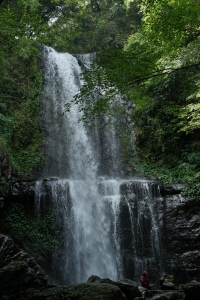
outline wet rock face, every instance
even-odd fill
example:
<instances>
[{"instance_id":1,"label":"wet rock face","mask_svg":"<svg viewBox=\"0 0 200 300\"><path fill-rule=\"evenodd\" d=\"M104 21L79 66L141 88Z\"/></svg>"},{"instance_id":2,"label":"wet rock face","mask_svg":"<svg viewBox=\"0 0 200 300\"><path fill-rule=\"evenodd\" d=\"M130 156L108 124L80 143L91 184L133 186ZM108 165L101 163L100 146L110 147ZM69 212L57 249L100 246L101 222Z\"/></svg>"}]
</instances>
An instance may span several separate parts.
<instances>
[{"instance_id":1,"label":"wet rock face","mask_svg":"<svg viewBox=\"0 0 200 300\"><path fill-rule=\"evenodd\" d=\"M189 282L193 279L200 280L200 207L198 207L194 199L190 199L182 198L180 194L178 195L165 196L165 212L163 228L162 232L163 238L163 242L166 253L166 268L168 271L168 273L174 273L176 284Z\"/></svg>"},{"instance_id":2,"label":"wet rock face","mask_svg":"<svg viewBox=\"0 0 200 300\"><path fill-rule=\"evenodd\" d=\"M22 290L31 287L38 287L43 286L47 284L47 280L46 276L44 272L36 262L34 258L33 258L25 252L19 249L13 241L12 239L4 235L0 234L0 297L4 295L12 295L17 294Z\"/></svg>"},{"instance_id":3,"label":"wet rock face","mask_svg":"<svg viewBox=\"0 0 200 300\"><path fill-rule=\"evenodd\" d=\"M23 182L24 181L20 182L13 182L11 186L11 195L14 196L25 195L34 196L35 192L35 184L34 180L33 182L25 182L27 181Z\"/></svg>"},{"instance_id":4,"label":"wet rock face","mask_svg":"<svg viewBox=\"0 0 200 300\"><path fill-rule=\"evenodd\" d=\"M188 185L186 184L169 184L171 185L167 185L161 188L161 191L162 195L173 195L180 194L183 189Z\"/></svg>"},{"instance_id":5,"label":"wet rock face","mask_svg":"<svg viewBox=\"0 0 200 300\"><path fill-rule=\"evenodd\" d=\"M159 288L159 278L162 274L163 258L160 232L159 228L163 218L163 213L161 210L163 207L163 199L161 199L157 182L151 181L142 181L137 180L133 181L128 181L121 184L120 188L121 196L122 194L120 205L120 233L121 251L123 258L124 276L134 280L140 284L139 280L143 270L148 270L150 280L154 288Z\"/></svg>"},{"instance_id":6,"label":"wet rock face","mask_svg":"<svg viewBox=\"0 0 200 300\"><path fill-rule=\"evenodd\" d=\"M184 184L173 184L165 187L161 186L161 195L156 194L152 202L160 233L161 243L161 252L158 257L159 265L163 264L161 273L155 263L151 265L151 257L153 254L140 251L137 252L142 254L141 261L145 262L145 258L148 258L149 262L146 267L149 272L151 282L155 288L160 288L160 285L155 285L159 280L156 275L160 276L166 273L174 275L174 284L178 285L182 283L187 283L195 279L200 281L200 207L195 199L183 198L180 193L185 186ZM135 253L131 241L135 238L131 234L131 227L130 212L127 205L129 205L134 215L134 221L138 219L135 212L142 209L136 206L142 198L145 204L145 198L141 193L138 203L132 185L134 185L130 182L121 186L121 193L126 195L127 201L121 202L120 224L121 246L124 262L125 277L133 279L137 281L139 277L135 275L134 264ZM150 219L146 210L143 215L141 213L139 220L145 220L140 225L147 229L146 232L150 231L152 226L146 222ZM148 239L145 234L145 230L141 230L140 236L145 246L146 251L151 248L147 245ZM171 284L168 289L174 289ZM152 185L153 190L157 188ZM138 242L135 246L139 246ZM137 223L135 227L137 230ZM156 181L154 184L157 185Z\"/></svg>"},{"instance_id":7,"label":"wet rock face","mask_svg":"<svg viewBox=\"0 0 200 300\"><path fill-rule=\"evenodd\" d=\"M10 162L8 157L4 152L0 151L0 176L4 177L9 180L12 176L14 172L13 168Z\"/></svg>"},{"instance_id":8,"label":"wet rock face","mask_svg":"<svg viewBox=\"0 0 200 300\"><path fill-rule=\"evenodd\" d=\"M145 299L158 300L185 300L185 294L181 291L158 291L155 290L151 291L147 291L145 295L147 298ZM190 300L192 300L191 298Z\"/></svg>"},{"instance_id":9,"label":"wet rock face","mask_svg":"<svg viewBox=\"0 0 200 300\"><path fill-rule=\"evenodd\" d=\"M19 196L25 197L30 196L34 197L35 191L35 181L9 181L5 182L1 182L0 185L0 196L10 198L14 196L17 197L21 197Z\"/></svg>"},{"instance_id":10,"label":"wet rock face","mask_svg":"<svg viewBox=\"0 0 200 300\"><path fill-rule=\"evenodd\" d=\"M176 290L179 288L175 285L174 280L174 276L172 275L167 274L163 276L160 279L160 284L161 290Z\"/></svg>"}]
</instances>

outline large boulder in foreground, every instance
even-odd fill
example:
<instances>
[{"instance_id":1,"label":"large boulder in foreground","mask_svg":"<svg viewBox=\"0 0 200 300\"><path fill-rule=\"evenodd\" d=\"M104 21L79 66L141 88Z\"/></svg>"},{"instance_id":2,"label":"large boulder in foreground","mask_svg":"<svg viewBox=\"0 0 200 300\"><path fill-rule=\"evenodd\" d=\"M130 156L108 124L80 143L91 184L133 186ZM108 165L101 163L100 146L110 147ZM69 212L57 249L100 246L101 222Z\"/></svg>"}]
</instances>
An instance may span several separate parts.
<instances>
[{"instance_id":1,"label":"large boulder in foreground","mask_svg":"<svg viewBox=\"0 0 200 300\"><path fill-rule=\"evenodd\" d=\"M0 298L4 295L18 295L21 290L33 287L39 287L43 286L47 284L47 279L45 273L41 267L37 263L35 259L25 252L19 249L12 239L7 236L0 234Z\"/></svg>"},{"instance_id":2,"label":"large boulder in foreground","mask_svg":"<svg viewBox=\"0 0 200 300\"><path fill-rule=\"evenodd\" d=\"M200 282L194 280L186 284L182 284L179 286L179 290L180 288L185 294L186 295L185 300L199 300L200 298Z\"/></svg>"},{"instance_id":3,"label":"large boulder in foreground","mask_svg":"<svg viewBox=\"0 0 200 300\"><path fill-rule=\"evenodd\" d=\"M64 300L62 299L68 300L72 300L70 299L77 300L126 300L126 299L120 289L116 286L104 283L98 284L100 283L84 283L82 284L78 284L67 286L51 286L43 288L37 289L31 289L24 291L20 292L20 297L16 299L25 300Z\"/></svg>"},{"instance_id":4,"label":"large boulder in foreground","mask_svg":"<svg viewBox=\"0 0 200 300\"><path fill-rule=\"evenodd\" d=\"M142 296L142 292L140 290L138 286L134 281L127 279L121 279L117 281L113 281L108 278L104 279L102 279L97 276L92 275L92 276L89 277L87 283L106 284L113 285L119 287L120 289L126 297L127 300L131 300L137 297L141 297Z\"/></svg>"},{"instance_id":5,"label":"large boulder in foreground","mask_svg":"<svg viewBox=\"0 0 200 300\"><path fill-rule=\"evenodd\" d=\"M185 295L183 291L167 290L166 291L162 290L147 290L145 295L145 299L154 300L185 300ZM194 299L189 299L192 300Z\"/></svg>"}]
</instances>

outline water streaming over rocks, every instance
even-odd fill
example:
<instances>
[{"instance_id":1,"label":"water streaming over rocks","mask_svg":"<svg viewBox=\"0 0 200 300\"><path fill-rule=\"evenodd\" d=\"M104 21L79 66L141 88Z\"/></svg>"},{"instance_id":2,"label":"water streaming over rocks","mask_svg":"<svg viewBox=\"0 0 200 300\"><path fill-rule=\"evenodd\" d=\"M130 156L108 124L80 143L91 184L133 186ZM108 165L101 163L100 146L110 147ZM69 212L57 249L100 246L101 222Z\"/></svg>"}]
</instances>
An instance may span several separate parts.
<instances>
[{"instance_id":1,"label":"water streaming over rocks","mask_svg":"<svg viewBox=\"0 0 200 300\"><path fill-rule=\"evenodd\" d=\"M125 203L126 210L128 210L129 220L129 226L131 234L128 247L132 257L129 263L131 263L133 267L133 278L139 278L141 274L141 270L148 270L151 275L151 282L156 283L156 288L158 284L160 276L164 271L163 260L163 255L160 230L160 216L162 219L163 202L160 193L159 187L157 183L152 181L128 181L121 184L120 191Z\"/></svg>"},{"instance_id":2,"label":"water streaming over rocks","mask_svg":"<svg viewBox=\"0 0 200 300\"><path fill-rule=\"evenodd\" d=\"M44 47L44 81L42 115L42 128L46 135L44 149L46 160L42 174L42 179L36 182L36 188L35 210L39 217L41 207L52 202L54 206L58 228L61 233L61 242L54 256L52 281L60 284L84 282L92 275L97 275L102 278L109 278L113 280L127 276L131 279L137 281L143 268L154 266L154 271L158 267L161 253L158 225L157 205L155 199L160 198L158 193L152 194L153 185L147 182L133 181L126 183L120 179L124 176L122 157L119 135L120 131L120 123L114 120L108 125L104 119L105 125L100 131L96 126L91 129L78 122L81 116L78 105L73 105L69 113L63 114L65 104L71 101L78 92L83 83L78 76L82 70L89 67L95 56L90 54L75 56L65 53L58 53L52 48ZM129 228L124 224L123 209L126 205L126 218L129 222ZM148 232L148 236L144 237L144 232ZM126 248L127 239L129 244Z\"/></svg>"}]
</instances>

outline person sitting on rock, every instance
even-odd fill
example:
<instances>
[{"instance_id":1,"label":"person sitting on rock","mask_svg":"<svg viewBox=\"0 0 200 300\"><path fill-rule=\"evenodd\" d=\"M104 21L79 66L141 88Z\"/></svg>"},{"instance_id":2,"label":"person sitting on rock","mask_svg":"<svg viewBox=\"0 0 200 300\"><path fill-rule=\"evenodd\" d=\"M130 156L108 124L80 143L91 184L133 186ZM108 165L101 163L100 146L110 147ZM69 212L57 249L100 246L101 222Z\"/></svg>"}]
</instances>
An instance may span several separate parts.
<instances>
[{"instance_id":1,"label":"person sitting on rock","mask_svg":"<svg viewBox=\"0 0 200 300\"><path fill-rule=\"evenodd\" d=\"M150 284L149 283L148 277L146 276L148 276L148 272L147 271L143 271L141 277L140 276L140 281L142 285L142 287L146 288L150 290L151 288Z\"/></svg>"}]
</instances>

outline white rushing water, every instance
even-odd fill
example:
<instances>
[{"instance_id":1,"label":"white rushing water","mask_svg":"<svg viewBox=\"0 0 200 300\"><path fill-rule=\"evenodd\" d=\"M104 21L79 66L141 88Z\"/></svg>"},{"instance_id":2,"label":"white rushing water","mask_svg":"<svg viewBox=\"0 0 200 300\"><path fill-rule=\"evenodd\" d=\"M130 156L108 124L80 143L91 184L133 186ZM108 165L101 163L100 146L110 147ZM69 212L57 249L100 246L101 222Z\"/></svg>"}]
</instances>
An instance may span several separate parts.
<instances>
[{"instance_id":1,"label":"white rushing water","mask_svg":"<svg viewBox=\"0 0 200 300\"><path fill-rule=\"evenodd\" d=\"M36 181L35 192L35 210L39 219L41 208L51 203L54 207L60 243L54 255L52 276L52 282L59 284L86 282L91 275L96 275L102 278L109 278L113 280L127 276L131 279L137 281L144 267L148 269L149 263L157 272L161 253L156 201L151 191L151 183L144 182L139 180L131 183L129 193L129 184L124 184L118 177L123 178L122 162L119 137L120 124L113 119L111 123L107 124L106 119L102 120L101 130L95 125L89 129L80 122L81 113L77 104L72 105L70 112L62 114L66 103L70 103L73 98L79 91L83 83L79 77L81 70L89 68L94 55L88 54L75 57L67 53L58 53L52 48L44 47L44 64L43 68L44 80L42 113L42 128L46 135L44 144L45 162L41 180ZM124 221L121 207L125 208L127 220ZM120 186L123 184L125 190L120 192ZM129 229L127 228L126 221L130 222ZM133 270L128 276L128 268Z\"/></svg>"},{"instance_id":2,"label":"white rushing water","mask_svg":"<svg viewBox=\"0 0 200 300\"><path fill-rule=\"evenodd\" d=\"M117 180L108 181L101 178L100 183L98 175L102 169L102 163L105 159L104 152L109 153L105 167L109 169L111 173L118 169L119 154L115 128L112 124L101 134L94 128L93 132L85 127L79 120L81 116L78 105L73 104L69 113L62 114L66 103L70 103L81 87L82 83L78 77L81 69L76 58L68 53L58 53L52 48L45 47L45 75L42 116L43 120L43 129L46 134L45 151L46 161L43 176L48 177L54 177L54 180L46 180L42 188L47 190L56 208L57 218L63 232L62 249L55 257L55 265L59 264L62 271L63 282L84 282L92 275L97 275L103 278L107 277L116 280L123 271L120 256L120 245L117 233L119 210L119 185ZM83 63L83 67L88 68L92 60L91 55L86 54L79 57ZM36 202L38 211L38 187L42 194L41 183L37 182ZM101 140L103 137L106 148L102 154ZM108 193L109 197L105 198Z\"/></svg>"}]
</instances>

